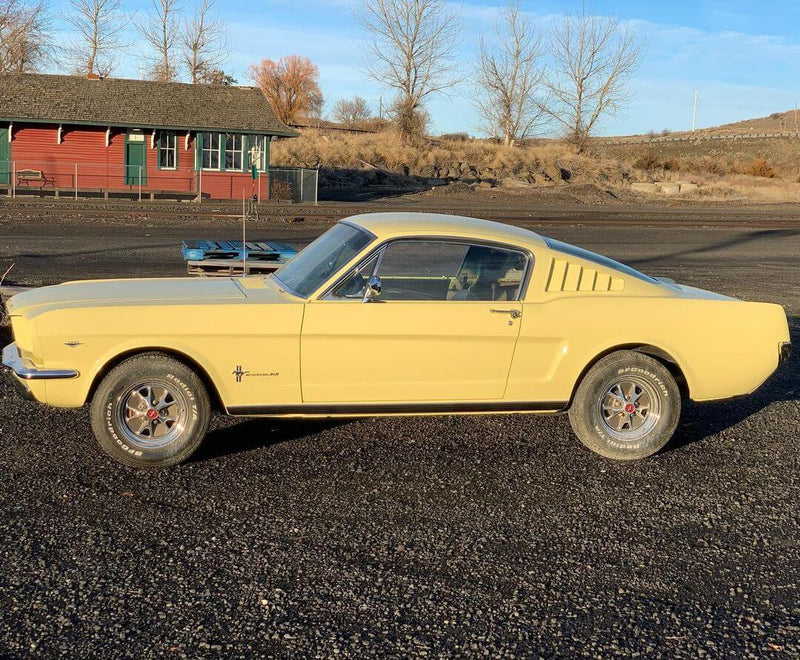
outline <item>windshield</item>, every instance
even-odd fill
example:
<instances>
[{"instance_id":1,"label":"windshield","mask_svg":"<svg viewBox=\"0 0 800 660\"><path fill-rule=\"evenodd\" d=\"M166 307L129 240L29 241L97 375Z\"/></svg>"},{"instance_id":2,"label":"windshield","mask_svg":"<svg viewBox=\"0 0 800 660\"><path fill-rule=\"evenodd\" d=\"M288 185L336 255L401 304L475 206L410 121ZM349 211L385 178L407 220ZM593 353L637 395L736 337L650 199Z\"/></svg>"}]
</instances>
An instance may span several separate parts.
<instances>
[{"instance_id":1,"label":"windshield","mask_svg":"<svg viewBox=\"0 0 800 660\"><path fill-rule=\"evenodd\" d=\"M372 236L363 230L347 224L338 223L301 251L285 265L273 274L285 287L303 297L307 297L371 242Z\"/></svg>"},{"instance_id":2,"label":"windshield","mask_svg":"<svg viewBox=\"0 0 800 660\"><path fill-rule=\"evenodd\" d=\"M636 270L631 267L603 256L578 247L549 238L545 238L547 245L552 249L564 254L580 258L617 271L640 279L650 283L659 283L656 279L646 275Z\"/></svg>"}]
</instances>

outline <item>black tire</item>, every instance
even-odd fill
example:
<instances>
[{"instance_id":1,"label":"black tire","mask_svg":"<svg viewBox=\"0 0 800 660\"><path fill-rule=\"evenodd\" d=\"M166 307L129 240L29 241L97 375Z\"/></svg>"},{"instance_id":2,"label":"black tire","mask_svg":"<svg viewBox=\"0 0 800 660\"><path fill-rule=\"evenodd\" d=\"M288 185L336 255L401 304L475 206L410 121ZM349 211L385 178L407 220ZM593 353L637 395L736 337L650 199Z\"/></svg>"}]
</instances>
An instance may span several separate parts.
<instances>
[{"instance_id":1,"label":"black tire","mask_svg":"<svg viewBox=\"0 0 800 660\"><path fill-rule=\"evenodd\" d=\"M187 459L200 445L206 433L210 417L210 401L203 382L194 371L176 359L160 353L145 353L125 360L111 370L100 383L91 401L90 414L93 431L102 449L118 462L135 467L163 467L177 464Z\"/></svg>"},{"instance_id":2,"label":"black tire","mask_svg":"<svg viewBox=\"0 0 800 660\"><path fill-rule=\"evenodd\" d=\"M579 384L569 412L570 422L575 433L586 447L605 457L617 460L636 460L655 454L669 442L678 424L681 408L681 394L673 376L661 362L647 355L635 351L623 350L611 354L598 361L588 372Z\"/></svg>"}]
</instances>

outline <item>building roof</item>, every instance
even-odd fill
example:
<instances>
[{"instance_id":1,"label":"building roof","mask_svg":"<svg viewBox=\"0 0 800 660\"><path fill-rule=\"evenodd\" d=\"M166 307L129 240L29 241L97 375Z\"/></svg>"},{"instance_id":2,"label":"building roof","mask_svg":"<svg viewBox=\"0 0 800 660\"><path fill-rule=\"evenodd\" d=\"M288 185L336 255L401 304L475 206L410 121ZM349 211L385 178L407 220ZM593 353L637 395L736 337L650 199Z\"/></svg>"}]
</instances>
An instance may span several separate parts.
<instances>
[{"instance_id":1,"label":"building roof","mask_svg":"<svg viewBox=\"0 0 800 660\"><path fill-rule=\"evenodd\" d=\"M208 130L291 136L298 134L278 120L260 90L252 87L158 82L115 78L93 79L77 76L34 74L0 74L0 120L143 128L167 128L179 130Z\"/></svg>"},{"instance_id":2,"label":"building roof","mask_svg":"<svg viewBox=\"0 0 800 660\"><path fill-rule=\"evenodd\" d=\"M344 220L360 226L374 234L380 239L406 235L460 237L472 237L519 245L546 246L545 240L538 234L526 229L506 224L468 217L440 214L408 212L385 212L355 215Z\"/></svg>"}]
</instances>

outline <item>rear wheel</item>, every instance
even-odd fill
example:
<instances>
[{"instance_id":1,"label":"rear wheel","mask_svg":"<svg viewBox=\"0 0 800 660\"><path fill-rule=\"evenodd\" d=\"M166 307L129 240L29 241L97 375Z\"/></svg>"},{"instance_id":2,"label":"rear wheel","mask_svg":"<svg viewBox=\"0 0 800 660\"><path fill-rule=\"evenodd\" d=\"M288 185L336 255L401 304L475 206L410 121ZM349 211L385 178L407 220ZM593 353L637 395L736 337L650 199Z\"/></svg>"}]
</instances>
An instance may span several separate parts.
<instances>
[{"instance_id":1,"label":"rear wheel","mask_svg":"<svg viewBox=\"0 0 800 660\"><path fill-rule=\"evenodd\" d=\"M617 460L633 460L650 456L665 446L672 436L679 420L681 407L680 391L672 375L666 367L654 358L635 351L625 351L612 353L598 361L583 378L576 392L569 414L572 428L583 444L600 455Z\"/></svg>"},{"instance_id":2,"label":"rear wheel","mask_svg":"<svg viewBox=\"0 0 800 660\"><path fill-rule=\"evenodd\" d=\"M186 365L166 355L155 353L147 353L127 359L111 370L101 382L92 400L90 412L93 430L100 445L112 458L124 464L137 467L173 465L186 460L199 446L207 430L210 416L209 398L201 379Z\"/></svg>"}]
</instances>

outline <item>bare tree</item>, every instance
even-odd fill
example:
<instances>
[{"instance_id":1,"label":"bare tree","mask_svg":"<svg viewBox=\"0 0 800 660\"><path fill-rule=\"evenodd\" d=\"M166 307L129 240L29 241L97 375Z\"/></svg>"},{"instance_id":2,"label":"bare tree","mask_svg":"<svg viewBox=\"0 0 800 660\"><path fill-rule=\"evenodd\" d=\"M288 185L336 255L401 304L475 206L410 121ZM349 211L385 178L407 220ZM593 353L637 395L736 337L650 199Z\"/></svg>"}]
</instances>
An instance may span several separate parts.
<instances>
[{"instance_id":1,"label":"bare tree","mask_svg":"<svg viewBox=\"0 0 800 660\"><path fill-rule=\"evenodd\" d=\"M324 120L325 105L326 100L321 90L319 90L311 95L310 107L305 116L305 120L313 127L320 128Z\"/></svg>"},{"instance_id":2,"label":"bare tree","mask_svg":"<svg viewBox=\"0 0 800 660\"><path fill-rule=\"evenodd\" d=\"M458 44L461 23L457 13L451 9L445 0L361 0L358 19L368 35L366 49L370 58L365 70L374 80L396 92L397 96L391 109L397 126L404 137L409 137L419 132L424 125L421 111L426 98L451 87L459 82L455 74L454 52Z\"/></svg>"},{"instance_id":3,"label":"bare tree","mask_svg":"<svg viewBox=\"0 0 800 660\"><path fill-rule=\"evenodd\" d=\"M117 63L116 57L123 46L122 33L129 23L121 8L121 0L70 0L65 19L76 31L76 38L67 46L67 53L74 63L76 73L87 74L96 74L104 78L112 73Z\"/></svg>"},{"instance_id":4,"label":"bare tree","mask_svg":"<svg viewBox=\"0 0 800 660\"><path fill-rule=\"evenodd\" d=\"M488 132L493 135L501 137L506 145L513 145L515 141L528 137L545 116L541 94L544 79L543 70L540 64L543 56L542 39L529 18L519 11L519 0L513 0L502 12L499 20L495 26L495 43L488 45L482 36L480 41L476 82L478 89L475 104Z\"/></svg>"},{"instance_id":5,"label":"bare tree","mask_svg":"<svg viewBox=\"0 0 800 660\"><path fill-rule=\"evenodd\" d=\"M211 83L227 59L227 31L225 23L209 14L214 4L213 0L204 0L192 18L186 18L181 43L184 64L187 69L191 83Z\"/></svg>"},{"instance_id":6,"label":"bare tree","mask_svg":"<svg viewBox=\"0 0 800 660\"><path fill-rule=\"evenodd\" d=\"M48 57L51 45L49 25L43 0L29 4L21 0L0 0L0 72L15 72L20 73L36 71Z\"/></svg>"},{"instance_id":7,"label":"bare tree","mask_svg":"<svg viewBox=\"0 0 800 660\"><path fill-rule=\"evenodd\" d=\"M629 99L627 84L640 63L644 48L632 28L615 17L594 15L590 7L583 5L576 14L567 16L553 31L553 71L548 86L554 102L548 107L549 114L564 128L567 138L579 152L583 150L592 131L603 115L614 115Z\"/></svg>"},{"instance_id":8,"label":"bare tree","mask_svg":"<svg viewBox=\"0 0 800 660\"><path fill-rule=\"evenodd\" d=\"M319 69L309 58L294 55L284 57L277 61L266 59L256 65L250 67L249 76L260 88L279 120L287 124L297 123L301 119L306 119L322 112L323 96L318 84L319 76Z\"/></svg>"},{"instance_id":9,"label":"bare tree","mask_svg":"<svg viewBox=\"0 0 800 660\"><path fill-rule=\"evenodd\" d=\"M177 0L151 0L154 12L138 21L136 27L152 53L146 58L151 64L150 77L154 80L168 82L176 80L178 76L178 67L176 61L177 42L179 35L179 18L180 8Z\"/></svg>"},{"instance_id":10,"label":"bare tree","mask_svg":"<svg viewBox=\"0 0 800 660\"><path fill-rule=\"evenodd\" d=\"M371 117L371 112L365 99L359 96L355 96L351 99L341 99L334 104L332 111L332 115L334 120L350 128L359 127L366 123Z\"/></svg>"}]
</instances>

